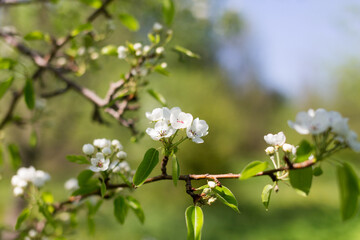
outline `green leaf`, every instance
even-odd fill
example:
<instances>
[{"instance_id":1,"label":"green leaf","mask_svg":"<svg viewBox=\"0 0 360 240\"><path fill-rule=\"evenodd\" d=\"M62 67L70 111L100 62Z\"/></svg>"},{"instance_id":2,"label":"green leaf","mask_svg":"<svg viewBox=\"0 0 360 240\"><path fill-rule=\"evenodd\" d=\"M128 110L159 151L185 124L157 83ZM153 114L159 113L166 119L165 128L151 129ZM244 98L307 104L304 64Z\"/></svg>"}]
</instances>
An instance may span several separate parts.
<instances>
[{"instance_id":1,"label":"green leaf","mask_svg":"<svg viewBox=\"0 0 360 240\"><path fill-rule=\"evenodd\" d=\"M164 21L167 25L171 25L173 21L175 13L175 8L173 0L163 0L163 15Z\"/></svg>"},{"instance_id":2,"label":"green leaf","mask_svg":"<svg viewBox=\"0 0 360 240\"><path fill-rule=\"evenodd\" d=\"M131 188L132 188L132 184L124 174L120 172L115 173L118 174L127 185Z\"/></svg>"},{"instance_id":3,"label":"green leaf","mask_svg":"<svg viewBox=\"0 0 360 240\"><path fill-rule=\"evenodd\" d=\"M0 82L0 100L9 88L13 82L14 78L15 77L9 77L7 80L3 81Z\"/></svg>"},{"instance_id":4,"label":"green leaf","mask_svg":"<svg viewBox=\"0 0 360 240\"><path fill-rule=\"evenodd\" d=\"M27 79L24 88L24 94L25 102L27 106L29 109L33 109L35 105L35 95L33 85L33 83L31 79Z\"/></svg>"},{"instance_id":5,"label":"green leaf","mask_svg":"<svg viewBox=\"0 0 360 240\"><path fill-rule=\"evenodd\" d=\"M118 55L117 51L117 47L114 45L108 45L104 47L101 50L101 54L105 55L116 56Z\"/></svg>"},{"instance_id":6,"label":"green leaf","mask_svg":"<svg viewBox=\"0 0 360 240\"><path fill-rule=\"evenodd\" d=\"M149 33L148 36L149 41L155 45L159 43L160 41L160 35L158 34L154 35L151 33Z\"/></svg>"},{"instance_id":7,"label":"green leaf","mask_svg":"<svg viewBox=\"0 0 360 240\"><path fill-rule=\"evenodd\" d=\"M36 40L44 40L45 38L45 34L43 32L39 31L35 31L31 32L25 35L24 38L24 39L29 41Z\"/></svg>"},{"instance_id":8,"label":"green leaf","mask_svg":"<svg viewBox=\"0 0 360 240\"><path fill-rule=\"evenodd\" d=\"M79 0L83 3L89 6L97 9L101 7L102 5L102 1L100 0Z\"/></svg>"},{"instance_id":9,"label":"green leaf","mask_svg":"<svg viewBox=\"0 0 360 240\"><path fill-rule=\"evenodd\" d=\"M297 163L302 162L308 160L308 159L312 153L313 148L309 142L305 140L303 140L299 145L299 146L296 151L296 157L295 162Z\"/></svg>"},{"instance_id":10,"label":"green leaf","mask_svg":"<svg viewBox=\"0 0 360 240\"><path fill-rule=\"evenodd\" d=\"M313 175L315 176L319 176L323 174L323 171L321 167L319 165L317 168L316 166L313 170Z\"/></svg>"},{"instance_id":11,"label":"green leaf","mask_svg":"<svg viewBox=\"0 0 360 240\"><path fill-rule=\"evenodd\" d=\"M92 185L86 185L81 187L72 193L71 195L74 196L82 195L91 193L95 192L99 190L99 186L94 184Z\"/></svg>"},{"instance_id":12,"label":"green leaf","mask_svg":"<svg viewBox=\"0 0 360 240\"><path fill-rule=\"evenodd\" d=\"M267 184L264 188L261 195L263 205L265 206L266 210L268 210L268 208L270 200L271 194L273 189L273 185Z\"/></svg>"},{"instance_id":13,"label":"green leaf","mask_svg":"<svg viewBox=\"0 0 360 240\"><path fill-rule=\"evenodd\" d=\"M233 209L235 211L239 213L240 213L239 209L238 208L238 204L236 199L232 192L226 187L224 186L221 187L217 186L211 190L216 194L216 195L218 199L226 205Z\"/></svg>"},{"instance_id":14,"label":"green leaf","mask_svg":"<svg viewBox=\"0 0 360 240\"><path fill-rule=\"evenodd\" d=\"M309 194L312 182L313 174L311 166L306 168L300 169L290 170L289 174L290 182L292 186L297 192L298 193L303 196L307 196Z\"/></svg>"},{"instance_id":15,"label":"green leaf","mask_svg":"<svg viewBox=\"0 0 360 240\"><path fill-rule=\"evenodd\" d=\"M151 173L152 171L158 163L159 161L159 153L156 149L152 148L150 148L145 154L143 159L136 171L136 172L133 179L133 183L138 187L142 185L146 179Z\"/></svg>"},{"instance_id":16,"label":"green leaf","mask_svg":"<svg viewBox=\"0 0 360 240\"><path fill-rule=\"evenodd\" d=\"M176 52L178 52L184 54L189 57L194 58L200 59L200 56L197 54L196 54L189 50L181 46L178 45L173 48Z\"/></svg>"},{"instance_id":17,"label":"green leaf","mask_svg":"<svg viewBox=\"0 0 360 240\"><path fill-rule=\"evenodd\" d=\"M174 154L173 153L172 160L172 177L174 185L177 186L177 184L180 174L180 168L178 160L176 155Z\"/></svg>"},{"instance_id":18,"label":"green leaf","mask_svg":"<svg viewBox=\"0 0 360 240\"><path fill-rule=\"evenodd\" d=\"M239 178L240 180L244 180L254 176L258 173L263 171L267 168L268 164L268 162L254 161L250 163L242 170L242 171Z\"/></svg>"},{"instance_id":19,"label":"green leaf","mask_svg":"<svg viewBox=\"0 0 360 240\"><path fill-rule=\"evenodd\" d=\"M47 204L51 204L54 203L54 199L53 195L49 192L43 192L41 196L42 200Z\"/></svg>"},{"instance_id":20,"label":"green leaf","mask_svg":"<svg viewBox=\"0 0 360 240\"><path fill-rule=\"evenodd\" d=\"M358 177L355 172L351 165L347 163L343 163L343 165L337 167L337 171L338 181L340 196L340 200L342 219L345 220L349 219L354 216L356 212L358 207L359 187Z\"/></svg>"},{"instance_id":21,"label":"green leaf","mask_svg":"<svg viewBox=\"0 0 360 240\"><path fill-rule=\"evenodd\" d=\"M114 199L114 214L117 220L122 224L124 223L128 210L129 206L126 201L124 197L122 196L118 196L118 197Z\"/></svg>"},{"instance_id":22,"label":"green leaf","mask_svg":"<svg viewBox=\"0 0 360 240\"><path fill-rule=\"evenodd\" d=\"M47 204L40 202L39 203L38 201L39 211L46 219L46 220L54 226L54 220L52 214L50 212Z\"/></svg>"},{"instance_id":23,"label":"green leaf","mask_svg":"<svg viewBox=\"0 0 360 240\"><path fill-rule=\"evenodd\" d=\"M86 204L88 208L88 215L90 216L94 216L96 214L103 202L102 198L101 200L100 198L95 204L91 201L86 201Z\"/></svg>"},{"instance_id":24,"label":"green leaf","mask_svg":"<svg viewBox=\"0 0 360 240\"><path fill-rule=\"evenodd\" d=\"M9 144L8 146L8 150L10 154L11 164L13 168L14 169L18 169L22 163L20 154L18 146L15 144Z\"/></svg>"},{"instance_id":25,"label":"green leaf","mask_svg":"<svg viewBox=\"0 0 360 240\"><path fill-rule=\"evenodd\" d=\"M188 234L187 235L187 240L200 240L201 238L201 232L203 224L204 219L203 218L203 214L202 209L198 206L191 206L187 208L185 213L187 229Z\"/></svg>"},{"instance_id":26,"label":"green leaf","mask_svg":"<svg viewBox=\"0 0 360 240\"><path fill-rule=\"evenodd\" d=\"M126 199L128 202L129 207L131 208L142 224L145 220L145 216L142 208L140 204L136 199L131 196L127 196Z\"/></svg>"},{"instance_id":27,"label":"green leaf","mask_svg":"<svg viewBox=\"0 0 360 240\"><path fill-rule=\"evenodd\" d=\"M65 157L67 158L66 159L71 162L79 164L90 164L90 162L85 156L79 155L69 155Z\"/></svg>"},{"instance_id":28,"label":"green leaf","mask_svg":"<svg viewBox=\"0 0 360 240\"><path fill-rule=\"evenodd\" d=\"M106 193L106 185L104 181L102 181L101 184L101 189L100 187L101 193L101 197L103 197L103 199Z\"/></svg>"},{"instance_id":29,"label":"green leaf","mask_svg":"<svg viewBox=\"0 0 360 240\"><path fill-rule=\"evenodd\" d=\"M19 227L20 229L22 223L28 218L30 214L30 210L28 208L24 208L26 209L22 209L24 210L22 211L17 219L16 225L15 226L15 230L19 230Z\"/></svg>"},{"instance_id":30,"label":"green leaf","mask_svg":"<svg viewBox=\"0 0 360 240\"><path fill-rule=\"evenodd\" d=\"M137 31L139 28L140 27L138 22L136 18L131 15L126 13L121 13L123 14L119 14L118 19L119 17L120 22L127 28L131 31Z\"/></svg>"},{"instance_id":31,"label":"green leaf","mask_svg":"<svg viewBox=\"0 0 360 240\"><path fill-rule=\"evenodd\" d=\"M12 59L8 58L0 58L0 69L12 69L16 63L16 61Z\"/></svg>"},{"instance_id":32,"label":"green leaf","mask_svg":"<svg viewBox=\"0 0 360 240\"><path fill-rule=\"evenodd\" d=\"M87 24L83 24L79 26L73 30L72 29L71 36L74 37L81 33L82 32L90 32L93 28L92 24L90 23L85 23Z\"/></svg>"},{"instance_id":33,"label":"green leaf","mask_svg":"<svg viewBox=\"0 0 360 240\"><path fill-rule=\"evenodd\" d=\"M80 187L83 186L87 185L87 184L91 178L94 174L94 172L88 169L83 171L77 176L78 183Z\"/></svg>"},{"instance_id":34,"label":"green leaf","mask_svg":"<svg viewBox=\"0 0 360 240\"><path fill-rule=\"evenodd\" d=\"M152 89L149 89L147 92L156 100L161 104L163 105L161 106L167 106L166 101L166 99L159 93Z\"/></svg>"},{"instance_id":35,"label":"green leaf","mask_svg":"<svg viewBox=\"0 0 360 240\"><path fill-rule=\"evenodd\" d=\"M87 223L89 234L93 236L95 233L95 226L96 228L95 222L93 216L89 215L88 215L87 219Z\"/></svg>"},{"instance_id":36,"label":"green leaf","mask_svg":"<svg viewBox=\"0 0 360 240\"><path fill-rule=\"evenodd\" d=\"M170 74L170 72L168 71L160 65L158 65L154 67L154 71L165 76L169 76Z\"/></svg>"},{"instance_id":37,"label":"green leaf","mask_svg":"<svg viewBox=\"0 0 360 240\"><path fill-rule=\"evenodd\" d=\"M35 130L34 129L31 133L29 140L29 143L30 147L35 148L37 144L37 135Z\"/></svg>"}]
</instances>

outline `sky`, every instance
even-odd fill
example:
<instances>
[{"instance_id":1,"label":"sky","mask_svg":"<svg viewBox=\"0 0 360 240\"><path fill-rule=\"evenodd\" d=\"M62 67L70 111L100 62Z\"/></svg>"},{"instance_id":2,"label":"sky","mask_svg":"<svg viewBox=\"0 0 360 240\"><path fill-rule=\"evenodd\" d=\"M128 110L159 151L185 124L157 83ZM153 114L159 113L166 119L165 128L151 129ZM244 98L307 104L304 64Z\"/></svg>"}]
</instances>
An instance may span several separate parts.
<instances>
[{"instance_id":1,"label":"sky","mask_svg":"<svg viewBox=\"0 0 360 240\"><path fill-rule=\"evenodd\" d=\"M237 51L245 51L242 49L235 50L238 44L246 44L251 61L260 69L260 80L266 87L280 92L290 97L300 97L309 87L318 89L321 94L329 94L333 89L336 78L335 71L352 58L359 58L360 54L360 1L350 0L227 0L221 3L223 10L230 9L239 13L245 21L247 39L234 39L225 41L224 45L220 48L218 56L220 61L229 70L235 82L242 80L233 76L239 76L238 72L247 68L245 63L250 58L244 58L244 54L233 54ZM217 3L215 9L219 9Z\"/></svg>"}]
</instances>

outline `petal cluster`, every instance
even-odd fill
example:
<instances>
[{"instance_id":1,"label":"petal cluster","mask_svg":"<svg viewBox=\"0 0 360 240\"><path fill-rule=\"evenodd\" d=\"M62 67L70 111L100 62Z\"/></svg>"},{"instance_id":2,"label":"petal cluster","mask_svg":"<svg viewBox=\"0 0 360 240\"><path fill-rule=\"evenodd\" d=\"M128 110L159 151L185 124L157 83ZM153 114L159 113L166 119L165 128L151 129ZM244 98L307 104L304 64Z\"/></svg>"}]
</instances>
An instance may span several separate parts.
<instances>
[{"instance_id":1,"label":"petal cluster","mask_svg":"<svg viewBox=\"0 0 360 240\"><path fill-rule=\"evenodd\" d=\"M276 134L272 134L270 133L264 136L264 139L267 144L274 146L279 146L277 147L284 145L286 138L283 132L280 132Z\"/></svg>"},{"instance_id":2,"label":"petal cluster","mask_svg":"<svg viewBox=\"0 0 360 240\"><path fill-rule=\"evenodd\" d=\"M29 168L22 167L18 169L17 174L12 177L11 182L11 183L14 188L13 192L15 196L19 196L23 195L25 188L31 183L37 187L42 187L45 183L45 182L50 180L50 175L47 173L41 170L36 170L33 166L27 167Z\"/></svg>"}]
</instances>

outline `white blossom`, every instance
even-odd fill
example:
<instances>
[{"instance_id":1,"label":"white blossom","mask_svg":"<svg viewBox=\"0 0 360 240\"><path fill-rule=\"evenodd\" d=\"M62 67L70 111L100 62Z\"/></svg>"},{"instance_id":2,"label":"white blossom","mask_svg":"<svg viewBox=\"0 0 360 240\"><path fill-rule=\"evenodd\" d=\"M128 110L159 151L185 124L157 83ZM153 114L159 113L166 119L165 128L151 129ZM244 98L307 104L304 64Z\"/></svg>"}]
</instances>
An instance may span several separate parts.
<instances>
[{"instance_id":1,"label":"white blossom","mask_svg":"<svg viewBox=\"0 0 360 240\"><path fill-rule=\"evenodd\" d=\"M50 180L50 178L51 178L49 174L41 170L36 170L34 179L32 181L34 185L38 187L42 187L45 183L45 182Z\"/></svg>"},{"instance_id":2,"label":"white blossom","mask_svg":"<svg viewBox=\"0 0 360 240\"><path fill-rule=\"evenodd\" d=\"M152 48L148 45L145 45L143 48L143 53L145 54L149 53L149 52L151 49Z\"/></svg>"},{"instance_id":3,"label":"white blossom","mask_svg":"<svg viewBox=\"0 0 360 240\"><path fill-rule=\"evenodd\" d=\"M103 138L104 139L96 139L93 141L93 145L96 147L101 149L107 147L111 147L111 141L107 139Z\"/></svg>"},{"instance_id":4,"label":"white blossom","mask_svg":"<svg viewBox=\"0 0 360 240\"><path fill-rule=\"evenodd\" d=\"M348 118L343 118L340 113L333 111L329 111L328 114L331 130L334 133L343 137L348 135L348 134L350 130L348 124Z\"/></svg>"},{"instance_id":5,"label":"white blossom","mask_svg":"<svg viewBox=\"0 0 360 240\"><path fill-rule=\"evenodd\" d=\"M273 155L275 152L275 148L272 146L268 147L265 149L266 154L269 155Z\"/></svg>"},{"instance_id":6,"label":"white blossom","mask_svg":"<svg viewBox=\"0 0 360 240\"><path fill-rule=\"evenodd\" d=\"M75 178L71 178L67 180L64 185L65 189L71 191L77 190L79 187L78 180Z\"/></svg>"},{"instance_id":7,"label":"white blossom","mask_svg":"<svg viewBox=\"0 0 360 240\"><path fill-rule=\"evenodd\" d=\"M115 149L115 150L119 151L123 149L123 147L119 140L115 139L113 140L112 140L111 144Z\"/></svg>"},{"instance_id":8,"label":"white blossom","mask_svg":"<svg viewBox=\"0 0 360 240\"><path fill-rule=\"evenodd\" d=\"M102 149L102 153L105 155L109 155L113 152L112 151L110 147L105 147Z\"/></svg>"},{"instance_id":9,"label":"white blossom","mask_svg":"<svg viewBox=\"0 0 360 240\"><path fill-rule=\"evenodd\" d=\"M91 164L93 165L88 168L94 172L105 171L109 168L110 161L111 160L107 158L105 159L104 155L101 153L97 153L95 158L91 158Z\"/></svg>"},{"instance_id":10,"label":"white blossom","mask_svg":"<svg viewBox=\"0 0 360 240\"><path fill-rule=\"evenodd\" d=\"M24 193L24 189L21 187L15 187L13 190L13 192L14 196L19 197L17 196L22 196Z\"/></svg>"},{"instance_id":11,"label":"white blossom","mask_svg":"<svg viewBox=\"0 0 360 240\"><path fill-rule=\"evenodd\" d=\"M36 170L33 166L31 166L27 168L23 167L19 168L17 172L17 175L22 179L25 181L29 182L33 182L31 181L33 180L35 176Z\"/></svg>"},{"instance_id":12,"label":"white blossom","mask_svg":"<svg viewBox=\"0 0 360 240\"><path fill-rule=\"evenodd\" d=\"M170 120L170 116L171 112L167 107L162 107L164 108L156 108L150 113L151 112L146 112L145 114L147 118L151 121L168 121Z\"/></svg>"},{"instance_id":13,"label":"white blossom","mask_svg":"<svg viewBox=\"0 0 360 240\"><path fill-rule=\"evenodd\" d=\"M170 116L170 122L171 126L175 129L182 129L189 128L191 125L193 118L193 116L189 113L185 113L180 110L182 109L173 109Z\"/></svg>"},{"instance_id":14,"label":"white blossom","mask_svg":"<svg viewBox=\"0 0 360 240\"><path fill-rule=\"evenodd\" d=\"M208 186L211 188L215 188L216 187L216 183L213 181L208 181Z\"/></svg>"},{"instance_id":15,"label":"white blossom","mask_svg":"<svg viewBox=\"0 0 360 240\"><path fill-rule=\"evenodd\" d=\"M299 112L296 117L296 122L288 121L288 125L299 133L305 135L310 133L313 134L319 134L324 132L329 128L331 123L330 120L329 114L326 110L322 109L318 109L315 111L311 109L307 111L309 112Z\"/></svg>"},{"instance_id":16,"label":"white blossom","mask_svg":"<svg viewBox=\"0 0 360 240\"><path fill-rule=\"evenodd\" d=\"M205 120L199 120L199 118L196 118L192 123L190 127L188 127L186 131L188 138L192 139L193 142L198 143L203 143L204 141L201 137L207 136L209 127L207 124ZM192 119L192 116L191 117Z\"/></svg>"},{"instance_id":17,"label":"white blossom","mask_svg":"<svg viewBox=\"0 0 360 240\"><path fill-rule=\"evenodd\" d=\"M164 50L165 50L164 47L157 47L155 51L156 53L156 54L160 55L163 54Z\"/></svg>"},{"instance_id":18,"label":"white blossom","mask_svg":"<svg viewBox=\"0 0 360 240\"><path fill-rule=\"evenodd\" d=\"M348 135L346 136L346 140L345 140L348 145L352 150L356 152L360 152L360 142L356 139L358 138L357 134L353 131L349 131Z\"/></svg>"},{"instance_id":19,"label":"white blossom","mask_svg":"<svg viewBox=\"0 0 360 240\"><path fill-rule=\"evenodd\" d=\"M156 22L155 22L153 26L153 31L158 32L160 32L163 28L163 27L160 23Z\"/></svg>"},{"instance_id":20,"label":"white blossom","mask_svg":"<svg viewBox=\"0 0 360 240\"><path fill-rule=\"evenodd\" d=\"M156 123L154 128L148 128L147 127L146 132L152 139L157 141L163 138L167 138L171 136L175 133L175 130L171 127L169 127L167 123L163 121L160 121Z\"/></svg>"},{"instance_id":21,"label":"white blossom","mask_svg":"<svg viewBox=\"0 0 360 240\"><path fill-rule=\"evenodd\" d=\"M135 43L133 46L134 50L136 51L141 50L142 46L142 44L140 43Z\"/></svg>"},{"instance_id":22,"label":"white blossom","mask_svg":"<svg viewBox=\"0 0 360 240\"><path fill-rule=\"evenodd\" d=\"M164 69L167 68L167 63L166 62L162 62L160 65L160 67Z\"/></svg>"},{"instance_id":23,"label":"white blossom","mask_svg":"<svg viewBox=\"0 0 360 240\"><path fill-rule=\"evenodd\" d=\"M283 144L282 148L284 152L291 153L292 153L294 148L295 148L293 145L285 143L286 144Z\"/></svg>"},{"instance_id":24,"label":"white blossom","mask_svg":"<svg viewBox=\"0 0 360 240\"><path fill-rule=\"evenodd\" d=\"M123 46L119 46L117 49L118 57L120 59L125 59L127 55L127 48Z\"/></svg>"},{"instance_id":25,"label":"white blossom","mask_svg":"<svg viewBox=\"0 0 360 240\"><path fill-rule=\"evenodd\" d=\"M116 155L116 156L119 160L123 160L127 158L127 153L123 151L119 151Z\"/></svg>"},{"instance_id":26,"label":"white blossom","mask_svg":"<svg viewBox=\"0 0 360 240\"><path fill-rule=\"evenodd\" d=\"M280 132L276 134L270 134L270 133L264 136L264 140L265 140L267 144L274 146L281 146L285 143L286 139L286 138L283 132Z\"/></svg>"},{"instance_id":27,"label":"white blossom","mask_svg":"<svg viewBox=\"0 0 360 240\"><path fill-rule=\"evenodd\" d=\"M15 175L14 175L11 180L11 182L12 186L17 187L18 187L22 188L27 186L28 182L20 177L21 176Z\"/></svg>"},{"instance_id":28,"label":"white blossom","mask_svg":"<svg viewBox=\"0 0 360 240\"><path fill-rule=\"evenodd\" d=\"M91 144L85 144L84 146L83 144L82 150L84 154L89 155L93 154L95 150L94 146Z\"/></svg>"},{"instance_id":29,"label":"white blossom","mask_svg":"<svg viewBox=\"0 0 360 240\"><path fill-rule=\"evenodd\" d=\"M30 229L28 233L29 237L34 238L37 236L37 231L34 229Z\"/></svg>"}]
</instances>

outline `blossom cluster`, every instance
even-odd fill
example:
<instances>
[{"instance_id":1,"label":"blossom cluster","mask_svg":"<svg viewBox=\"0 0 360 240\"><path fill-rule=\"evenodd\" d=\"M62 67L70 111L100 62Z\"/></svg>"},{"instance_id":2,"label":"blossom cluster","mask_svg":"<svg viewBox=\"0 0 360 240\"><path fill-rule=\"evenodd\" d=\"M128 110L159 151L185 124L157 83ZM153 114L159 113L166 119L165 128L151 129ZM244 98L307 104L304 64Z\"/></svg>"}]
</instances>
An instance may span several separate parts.
<instances>
[{"instance_id":1,"label":"blossom cluster","mask_svg":"<svg viewBox=\"0 0 360 240\"><path fill-rule=\"evenodd\" d=\"M272 155L281 147L285 154L286 153L292 153L294 156L296 153L296 147L290 144L286 143L286 137L283 132L280 132L276 134L272 134L270 133L264 136L264 139L267 144L272 145L265 149L266 154L271 156Z\"/></svg>"},{"instance_id":2,"label":"blossom cluster","mask_svg":"<svg viewBox=\"0 0 360 240\"><path fill-rule=\"evenodd\" d=\"M356 152L360 152L360 143L357 139L357 134L349 128L348 123L348 118L344 118L341 114L335 111L327 111L321 108L316 110L311 109L306 112L300 112L297 114L295 122L288 121L289 126L294 129L299 133L305 135L309 134L316 135L324 134L328 132L333 134L338 142L346 144L349 147Z\"/></svg>"},{"instance_id":3,"label":"blossom cluster","mask_svg":"<svg viewBox=\"0 0 360 240\"><path fill-rule=\"evenodd\" d=\"M33 166L27 167L29 168L23 167L19 168L16 175L12 176L11 183L14 188L13 192L15 196L22 196L24 193L25 188L31 183L37 187L42 187L45 183L46 181L50 180L50 175L47 173L41 170L36 170Z\"/></svg>"},{"instance_id":4,"label":"blossom cluster","mask_svg":"<svg viewBox=\"0 0 360 240\"><path fill-rule=\"evenodd\" d=\"M127 158L127 153L123 151L123 147L119 140L114 139L112 141L108 139L102 138L104 139L95 139L92 144L85 144L82 149L84 154L86 154L90 159L91 165L89 169L94 172L100 172L110 170L113 172L118 172L125 169L129 171L129 166L127 162L123 161ZM68 189L72 188L76 185L74 181L68 185Z\"/></svg>"},{"instance_id":5,"label":"blossom cluster","mask_svg":"<svg viewBox=\"0 0 360 240\"><path fill-rule=\"evenodd\" d=\"M200 120L199 118L193 119L193 116L189 113L182 112L182 111L179 107L175 107L171 109L165 107L161 108L156 108L151 111L153 112L146 112L146 117L153 122L156 122L154 128L147 128L146 132L153 140L158 141L165 138L169 138L175 134L178 130L182 129L186 129L186 133L187 137L196 143L202 143L205 141L201 138L208 134L209 127L205 120Z\"/></svg>"}]
</instances>

